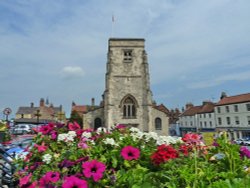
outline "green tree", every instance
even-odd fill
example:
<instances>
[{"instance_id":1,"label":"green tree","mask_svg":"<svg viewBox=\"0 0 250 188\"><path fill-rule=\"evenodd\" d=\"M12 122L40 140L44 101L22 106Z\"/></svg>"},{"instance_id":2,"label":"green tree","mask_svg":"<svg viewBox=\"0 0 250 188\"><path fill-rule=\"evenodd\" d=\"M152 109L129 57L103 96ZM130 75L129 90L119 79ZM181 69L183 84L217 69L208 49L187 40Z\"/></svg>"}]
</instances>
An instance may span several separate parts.
<instances>
[{"instance_id":1,"label":"green tree","mask_svg":"<svg viewBox=\"0 0 250 188\"><path fill-rule=\"evenodd\" d=\"M83 126L83 118L78 114L80 113L78 113L74 110L71 112L70 119L69 118L70 122L77 122L82 128Z\"/></svg>"}]
</instances>

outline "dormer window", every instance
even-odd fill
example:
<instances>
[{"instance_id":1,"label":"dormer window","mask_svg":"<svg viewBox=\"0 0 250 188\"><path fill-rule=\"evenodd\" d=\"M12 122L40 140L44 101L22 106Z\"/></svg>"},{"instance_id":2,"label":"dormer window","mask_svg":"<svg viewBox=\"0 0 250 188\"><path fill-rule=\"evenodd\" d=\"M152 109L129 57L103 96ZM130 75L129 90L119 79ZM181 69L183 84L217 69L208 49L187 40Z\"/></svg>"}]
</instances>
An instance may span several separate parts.
<instances>
[{"instance_id":1,"label":"dormer window","mask_svg":"<svg viewBox=\"0 0 250 188\"><path fill-rule=\"evenodd\" d=\"M124 56L123 61L126 63L131 63L132 61L132 50L124 50Z\"/></svg>"}]
</instances>

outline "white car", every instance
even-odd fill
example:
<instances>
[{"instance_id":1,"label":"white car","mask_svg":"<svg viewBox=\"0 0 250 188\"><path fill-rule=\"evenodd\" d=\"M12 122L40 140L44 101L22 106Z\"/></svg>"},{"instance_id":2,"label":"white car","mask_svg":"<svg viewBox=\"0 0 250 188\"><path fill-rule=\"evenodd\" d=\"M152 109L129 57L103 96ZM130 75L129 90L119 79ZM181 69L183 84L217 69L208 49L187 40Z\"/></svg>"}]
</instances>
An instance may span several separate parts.
<instances>
[{"instance_id":1,"label":"white car","mask_svg":"<svg viewBox=\"0 0 250 188\"><path fill-rule=\"evenodd\" d=\"M243 139L237 139L233 141L235 142L234 143L239 145L243 145L245 140Z\"/></svg>"},{"instance_id":2,"label":"white car","mask_svg":"<svg viewBox=\"0 0 250 188\"><path fill-rule=\"evenodd\" d=\"M33 132L32 131L31 127L29 126L31 125L25 124L19 124L17 125L16 125L13 131L14 134L25 134Z\"/></svg>"},{"instance_id":3,"label":"white car","mask_svg":"<svg viewBox=\"0 0 250 188\"><path fill-rule=\"evenodd\" d=\"M250 146L250 139L247 139L243 141L243 145L245 145Z\"/></svg>"}]
</instances>

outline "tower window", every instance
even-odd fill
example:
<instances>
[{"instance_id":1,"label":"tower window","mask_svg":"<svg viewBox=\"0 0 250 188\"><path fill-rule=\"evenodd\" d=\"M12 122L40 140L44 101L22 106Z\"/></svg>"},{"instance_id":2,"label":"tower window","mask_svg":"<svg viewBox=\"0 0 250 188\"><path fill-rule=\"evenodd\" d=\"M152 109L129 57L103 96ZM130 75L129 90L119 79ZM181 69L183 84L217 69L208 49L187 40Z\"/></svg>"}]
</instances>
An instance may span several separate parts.
<instances>
[{"instance_id":1,"label":"tower window","mask_svg":"<svg viewBox=\"0 0 250 188\"><path fill-rule=\"evenodd\" d=\"M132 50L124 50L124 56L123 60L125 63L129 63L132 62Z\"/></svg>"},{"instance_id":2,"label":"tower window","mask_svg":"<svg viewBox=\"0 0 250 188\"><path fill-rule=\"evenodd\" d=\"M129 98L126 98L123 104L123 117L126 118L136 118L136 108L135 103L131 97L127 97Z\"/></svg>"}]
</instances>

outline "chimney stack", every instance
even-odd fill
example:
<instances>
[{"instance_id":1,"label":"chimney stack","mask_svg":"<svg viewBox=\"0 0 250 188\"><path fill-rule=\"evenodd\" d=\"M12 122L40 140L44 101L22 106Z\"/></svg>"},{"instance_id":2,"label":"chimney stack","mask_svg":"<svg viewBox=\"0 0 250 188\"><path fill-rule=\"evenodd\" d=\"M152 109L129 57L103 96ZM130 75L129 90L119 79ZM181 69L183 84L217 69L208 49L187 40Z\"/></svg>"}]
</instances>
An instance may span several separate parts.
<instances>
[{"instance_id":1,"label":"chimney stack","mask_svg":"<svg viewBox=\"0 0 250 188\"><path fill-rule=\"evenodd\" d=\"M187 103L186 106L186 110L194 106L193 105L192 103L191 103Z\"/></svg>"},{"instance_id":2,"label":"chimney stack","mask_svg":"<svg viewBox=\"0 0 250 188\"><path fill-rule=\"evenodd\" d=\"M41 98L40 101L40 107L44 107L45 106L45 102L43 98Z\"/></svg>"},{"instance_id":3,"label":"chimney stack","mask_svg":"<svg viewBox=\"0 0 250 188\"><path fill-rule=\"evenodd\" d=\"M227 96L226 92L222 92L221 95L220 99L222 99L226 97L227 97Z\"/></svg>"},{"instance_id":4,"label":"chimney stack","mask_svg":"<svg viewBox=\"0 0 250 188\"><path fill-rule=\"evenodd\" d=\"M31 106L32 109L34 107L34 103L32 101L30 106Z\"/></svg>"}]
</instances>

